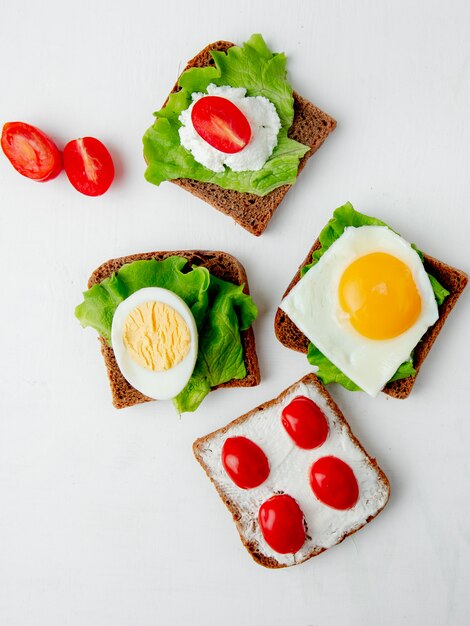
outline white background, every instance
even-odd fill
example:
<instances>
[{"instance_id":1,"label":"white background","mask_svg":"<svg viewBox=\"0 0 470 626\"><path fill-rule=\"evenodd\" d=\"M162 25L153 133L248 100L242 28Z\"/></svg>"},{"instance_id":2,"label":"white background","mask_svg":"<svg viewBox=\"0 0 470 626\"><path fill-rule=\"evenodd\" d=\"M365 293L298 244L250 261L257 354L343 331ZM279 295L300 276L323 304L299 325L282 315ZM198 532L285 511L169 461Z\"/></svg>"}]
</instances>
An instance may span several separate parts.
<instances>
[{"instance_id":1,"label":"white background","mask_svg":"<svg viewBox=\"0 0 470 626\"><path fill-rule=\"evenodd\" d=\"M273 396L311 369L303 356L281 347L273 333L273 316L284 289L333 209L349 199L358 210L381 218L428 253L469 271L470 11L467 0L448 2L306 1L154 2L18 2L2 2L0 24L0 121L23 120L39 126L61 145L78 136L95 135L107 144L116 160L117 178L107 195L94 199L77 194L64 175L43 185L22 178L0 154L1 364L0 393L0 625L9 626L291 625L296 626L469 625L470 545L469 290L462 296L426 362L410 398L402 401L330 389L360 439L390 477L393 497L381 516L351 539L298 567L271 572L254 564L242 546L229 515L192 455L191 442ZM260 238L256 238L207 205L168 182L157 188L145 182L140 138L187 60L208 43L223 38L242 43L254 32L262 32L271 48L287 52L289 75L294 88L338 120L338 127L310 162ZM151 403L120 411L114 410L94 330L82 330L73 313L92 269L109 258L142 251L187 248L227 250L244 263L260 314L255 329L263 382L257 388L224 390L211 394L196 413L177 418L170 403Z\"/></svg>"}]
</instances>

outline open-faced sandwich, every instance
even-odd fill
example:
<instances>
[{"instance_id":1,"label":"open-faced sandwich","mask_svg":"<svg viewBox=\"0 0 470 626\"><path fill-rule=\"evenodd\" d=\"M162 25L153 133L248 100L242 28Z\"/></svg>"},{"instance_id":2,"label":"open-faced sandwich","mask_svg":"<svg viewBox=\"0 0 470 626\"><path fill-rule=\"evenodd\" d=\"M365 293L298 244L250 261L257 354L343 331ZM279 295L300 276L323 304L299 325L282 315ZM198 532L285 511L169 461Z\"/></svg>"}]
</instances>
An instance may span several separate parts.
<instances>
[{"instance_id":1,"label":"open-faced sandwich","mask_svg":"<svg viewBox=\"0 0 470 626\"><path fill-rule=\"evenodd\" d=\"M245 270L235 258L224 252L200 251L177 251L139 254L110 260L94 271L89 280L83 301L76 309L76 316L84 327L91 326L98 332L111 387L113 403L117 409L148 401L172 399L178 412L194 411L211 390L220 387L253 386L259 384L260 378L253 331L251 326L257 315L257 309L250 296Z\"/></svg>"},{"instance_id":2,"label":"open-faced sandwich","mask_svg":"<svg viewBox=\"0 0 470 626\"><path fill-rule=\"evenodd\" d=\"M278 338L286 347L306 353L309 363L318 367L317 376L325 383L336 382L351 390L363 390L373 397L381 391L398 398L406 398L411 391L417 374L448 315L468 282L466 274L422 253L414 244L410 244L383 222L358 212L348 203L337 209L315 243L286 291L275 318L275 331Z\"/></svg>"},{"instance_id":3,"label":"open-faced sandwich","mask_svg":"<svg viewBox=\"0 0 470 626\"><path fill-rule=\"evenodd\" d=\"M370 457L353 434L345 418L323 385L314 375L310 374L291 386L274 399L261 405L222 428L196 441L193 447L194 453L232 515L243 543L255 560L266 567L277 568L298 564L336 545L371 521L385 506L389 498L390 489L388 480L374 459Z\"/></svg>"},{"instance_id":4,"label":"open-faced sandwich","mask_svg":"<svg viewBox=\"0 0 470 626\"><path fill-rule=\"evenodd\" d=\"M144 156L147 163L146 179L157 185L166 180L171 180L228 215L253 234L261 235L274 212L310 156L318 149L336 124L334 120L294 91L286 78L286 58L284 54L272 53L260 35L253 35L241 48L223 40L210 44L188 63L162 109L155 113L156 120L143 136Z\"/></svg>"}]
</instances>

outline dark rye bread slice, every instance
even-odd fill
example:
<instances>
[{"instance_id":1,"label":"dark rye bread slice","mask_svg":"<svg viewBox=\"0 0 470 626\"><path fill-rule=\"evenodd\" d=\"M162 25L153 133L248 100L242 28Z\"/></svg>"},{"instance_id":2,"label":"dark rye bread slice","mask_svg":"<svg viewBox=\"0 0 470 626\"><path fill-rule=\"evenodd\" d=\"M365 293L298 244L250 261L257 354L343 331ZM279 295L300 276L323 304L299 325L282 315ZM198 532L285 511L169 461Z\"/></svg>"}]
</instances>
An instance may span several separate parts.
<instances>
[{"instance_id":1,"label":"dark rye bread slice","mask_svg":"<svg viewBox=\"0 0 470 626\"><path fill-rule=\"evenodd\" d=\"M250 293L245 269L237 259L225 252L213 251L185 250L187 251L164 251L136 254L109 260L94 271L88 280L88 289L120 269L123 265L139 260L162 260L171 256L180 256L188 259L188 269L193 265L206 267L210 273L217 277L238 285L245 284L244 293ZM101 348L107 371L111 388L113 405L118 409L153 400L133 388L123 376L117 364L113 351L104 338L99 337ZM258 385L260 381L260 375L253 331L251 327L240 333L244 354L244 360L247 373L243 379L229 381L213 388L226 387L249 387Z\"/></svg>"},{"instance_id":2,"label":"dark rye bread slice","mask_svg":"<svg viewBox=\"0 0 470 626\"><path fill-rule=\"evenodd\" d=\"M433 344L442 328L447 318L467 284L468 278L464 272L448 265L424 253L424 266L427 272L433 275L450 293L439 308L439 317L435 324L428 329L414 350L413 363L417 375L388 383L382 391L390 396L404 400L410 394L420 369ZM309 341L297 327L284 311L278 308L276 313L274 325L276 336L281 343L289 348L307 354ZM300 280L300 270L311 262L313 252L322 246L317 239L283 295L283 299Z\"/></svg>"},{"instance_id":3,"label":"dark rye bread slice","mask_svg":"<svg viewBox=\"0 0 470 626\"><path fill-rule=\"evenodd\" d=\"M224 189L216 185L182 178L171 181L214 207L232 218L248 231L257 236L261 235L266 228L270 219L292 185L283 185L265 196L261 196ZM287 135L311 148L300 161L298 172L302 170L308 160L318 149L336 126L335 120L298 94L294 90L294 121ZM183 71L195 67L203 67L214 64L210 51L215 50L225 52L235 44L225 41L218 41L209 45L190 60ZM179 89L176 83L171 93Z\"/></svg>"},{"instance_id":4,"label":"dark rye bread slice","mask_svg":"<svg viewBox=\"0 0 470 626\"><path fill-rule=\"evenodd\" d=\"M193 445L193 451L196 458L215 487L219 495L232 515L242 542L254 560L265 567L270 568L280 568L301 563L323 552L329 548L318 546L311 546L306 554L290 563L283 563L274 557L263 552L262 542L248 538L249 528L258 523L255 515L246 520L246 514L239 507L224 487L219 482L204 457L208 454L219 454L219 444L213 439L220 435L229 434L234 426L247 423L246 437L250 437L249 426L250 419L272 407L283 404L285 398L301 383L314 388L325 400L327 405L332 412L338 425L345 428L347 434L352 443L364 456L364 462L368 467L373 468L377 476L377 483L382 493L383 502L374 513L367 516L355 527L341 533L333 545L339 544L347 537L355 533L378 515L383 509L388 501L390 493L390 485L388 479L377 463L375 458L370 456L353 433L345 417L328 392L326 388L314 374L308 374L285 390L277 397L270 401L264 403L231 422L224 427L196 440ZM248 509L253 505L247 504Z\"/></svg>"}]
</instances>

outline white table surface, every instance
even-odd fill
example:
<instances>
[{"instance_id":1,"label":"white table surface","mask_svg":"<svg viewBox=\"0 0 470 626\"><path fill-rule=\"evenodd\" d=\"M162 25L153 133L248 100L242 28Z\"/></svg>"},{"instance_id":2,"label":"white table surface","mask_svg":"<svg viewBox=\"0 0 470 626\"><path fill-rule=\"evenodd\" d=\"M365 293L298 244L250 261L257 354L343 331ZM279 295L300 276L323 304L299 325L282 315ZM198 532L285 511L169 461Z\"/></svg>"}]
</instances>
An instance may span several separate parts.
<instances>
[{"instance_id":1,"label":"white table surface","mask_svg":"<svg viewBox=\"0 0 470 626\"><path fill-rule=\"evenodd\" d=\"M466 0L447 2L305 1L169 2L3 2L0 22L1 122L19 119L38 125L62 146L70 139L91 134L106 142L115 157L117 180L106 195L94 199L77 194L64 176L40 185L18 175L0 154L1 361L0 394L0 625L9 626L291 625L296 626L466 625L470 623L470 460L469 290L462 296L425 364L409 400L353 394L335 386L330 389L368 451L375 456L391 480L392 498L381 516L351 539L298 567L273 572L257 566L242 547L230 516L191 454L192 441L268 399L312 369L303 357L280 346L273 333L273 317L284 289L332 210L349 199L358 210L380 217L428 253L469 271L470 9ZM292 86L338 120L338 127L308 165L261 237L257 239L204 203L167 182L158 188L145 182L140 138L187 60L208 43L223 37L241 44L253 32L262 32L271 48L286 51ZM244 263L260 314L255 330L263 383L257 388L224 390L211 394L196 413L177 418L170 403L151 403L120 411L113 409L94 330L82 330L73 313L91 270L109 258L142 251L187 248L227 250Z\"/></svg>"}]
</instances>

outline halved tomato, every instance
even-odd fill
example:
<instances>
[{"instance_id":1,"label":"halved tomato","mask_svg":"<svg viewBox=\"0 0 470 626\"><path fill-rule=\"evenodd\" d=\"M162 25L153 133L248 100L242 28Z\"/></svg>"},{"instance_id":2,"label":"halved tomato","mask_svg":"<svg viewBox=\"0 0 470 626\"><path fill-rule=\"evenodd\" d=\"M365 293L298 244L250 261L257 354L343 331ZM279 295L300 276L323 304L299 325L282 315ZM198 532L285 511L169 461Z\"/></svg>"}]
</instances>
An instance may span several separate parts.
<instances>
[{"instance_id":1,"label":"halved tomato","mask_svg":"<svg viewBox=\"0 0 470 626\"><path fill-rule=\"evenodd\" d=\"M64 164L64 168L71 183L79 192L89 196L96 196L104 194L110 186L114 178L114 166L112 158L109 152L102 142L95 138L91 137L85 137L70 141L65 147L63 154Z\"/></svg>"},{"instance_id":2,"label":"halved tomato","mask_svg":"<svg viewBox=\"0 0 470 626\"><path fill-rule=\"evenodd\" d=\"M267 478L270 471L268 460L263 450L254 442L250 439L243 436L236 436L227 438L222 448L222 463L228 475L237 486L243 489L250 489L260 486Z\"/></svg>"},{"instance_id":3,"label":"halved tomato","mask_svg":"<svg viewBox=\"0 0 470 626\"><path fill-rule=\"evenodd\" d=\"M359 486L353 471L349 465L337 457L330 455L317 459L310 468L310 484L313 491L317 498L326 505L339 510L346 510L352 508L357 502L359 495Z\"/></svg>"},{"instance_id":4,"label":"halved tomato","mask_svg":"<svg viewBox=\"0 0 470 626\"><path fill-rule=\"evenodd\" d=\"M287 494L282 494L273 496L264 502L261 506L258 513L258 520L263 537L272 549L281 554L295 553L305 544L306 534L303 512L294 498Z\"/></svg>"},{"instance_id":5,"label":"halved tomato","mask_svg":"<svg viewBox=\"0 0 470 626\"><path fill-rule=\"evenodd\" d=\"M251 136L251 127L246 117L239 108L228 99L218 96L206 96L195 102L191 112L191 120L196 131L209 145L222 152L230 154L239 152L249 143Z\"/></svg>"},{"instance_id":6,"label":"halved tomato","mask_svg":"<svg viewBox=\"0 0 470 626\"><path fill-rule=\"evenodd\" d=\"M21 122L8 122L3 127L1 141L2 149L14 168L22 175L39 182L44 182L57 176L62 168L62 160L61 155L55 143L44 133L34 126Z\"/></svg>"}]
</instances>

